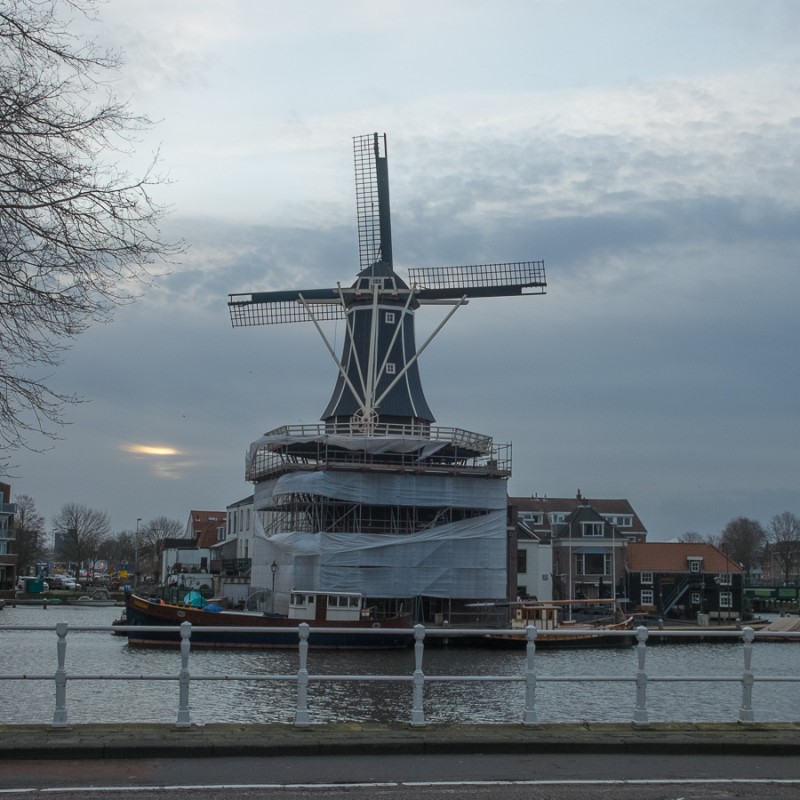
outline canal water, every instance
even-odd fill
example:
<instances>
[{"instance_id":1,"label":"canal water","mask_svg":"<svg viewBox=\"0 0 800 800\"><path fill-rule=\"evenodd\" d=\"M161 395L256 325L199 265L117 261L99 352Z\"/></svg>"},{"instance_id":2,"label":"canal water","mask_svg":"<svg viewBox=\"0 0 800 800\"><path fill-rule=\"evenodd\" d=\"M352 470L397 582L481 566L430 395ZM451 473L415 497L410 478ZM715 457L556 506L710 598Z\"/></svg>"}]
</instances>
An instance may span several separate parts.
<instances>
[{"instance_id":1,"label":"canal water","mask_svg":"<svg viewBox=\"0 0 800 800\"><path fill-rule=\"evenodd\" d=\"M121 680L69 680L66 692L69 722L176 722L179 688L175 680L134 680L135 675L177 675L181 663L177 648L129 648L126 638L102 631L67 633L67 675L113 675L132 676ZM636 649L538 651L536 655L536 711L539 722L631 722L635 703ZM297 698L296 685L290 682L192 680L190 688L190 710L192 722L293 723ZM405 723L411 718L412 690L411 681L311 681L308 694L308 709L312 724L338 721ZM426 682L424 701L425 720L431 724L451 722L498 723L520 722L525 706L523 682ZM741 684L734 682L651 682L646 689L649 721L735 722L741 703ZM740 676L743 669L742 644L697 642L648 646L647 676ZM525 675L525 650L453 649L426 649L423 665L425 675ZM191 675L294 675L298 667L297 651L225 651L199 650L190 654ZM308 669L312 675L374 674L411 677L415 667L413 649L398 651L310 651ZM54 631L0 631L0 675L54 675L57 663ZM55 704L54 680L0 680L0 723L52 723ZM120 616L121 608L29 607L7 608L0 612L0 625L53 625L64 620L72 626L107 626ZM752 695L756 722L800 720L800 683L756 682ZM756 642L752 666L756 677L800 675L800 643ZM625 682L548 681L571 676L629 678Z\"/></svg>"}]
</instances>

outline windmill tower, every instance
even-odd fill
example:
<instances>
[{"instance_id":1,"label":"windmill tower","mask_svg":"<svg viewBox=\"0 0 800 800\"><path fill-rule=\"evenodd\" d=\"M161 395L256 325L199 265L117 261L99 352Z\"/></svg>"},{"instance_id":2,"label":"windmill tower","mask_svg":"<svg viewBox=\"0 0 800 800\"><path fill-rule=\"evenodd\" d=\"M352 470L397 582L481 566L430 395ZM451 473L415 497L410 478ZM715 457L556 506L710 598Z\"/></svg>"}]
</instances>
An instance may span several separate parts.
<instances>
[{"instance_id":1,"label":"windmill tower","mask_svg":"<svg viewBox=\"0 0 800 800\"><path fill-rule=\"evenodd\" d=\"M545 293L546 279L542 260L486 265L410 269L407 283L398 276L393 265L386 138L375 133L354 138L354 148L360 270L352 286L231 294L228 303L233 327L301 322L314 323L337 367L337 380L319 425L287 426L271 431L252 444L247 459L246 478L255 483L254 504L268 544L264 563L278 563L283 593L277 591L278 602L292 590L359 591L388 613L410 604L420 618L431 619L471 600L504 598L507 594L505 540L506 481L510 473L510 445L496 446L491 437L459 429L438 427L423 392L418 365L420 355L456 311L472 298ZM423 344L416 347L413 315L422 305L451 305L449 312ZM344 343L338 355L322 327L327 320L345 321ZM254 586L259 567L253 562Z\"/></svg>"}]
</instances>

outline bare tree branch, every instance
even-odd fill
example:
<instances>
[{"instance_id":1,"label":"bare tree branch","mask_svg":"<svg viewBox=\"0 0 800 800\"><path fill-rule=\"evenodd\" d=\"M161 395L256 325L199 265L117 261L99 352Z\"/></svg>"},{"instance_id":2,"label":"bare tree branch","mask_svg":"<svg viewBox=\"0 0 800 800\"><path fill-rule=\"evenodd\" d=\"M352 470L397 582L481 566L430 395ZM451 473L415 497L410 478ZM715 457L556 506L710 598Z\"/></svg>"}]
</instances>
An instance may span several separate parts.
<instances>
[{"instance_id":1,"label":"bare tree branch","mask_svg":"<svg viewBox=\"0 0 800 800\"><path fill-rule=\"evenodd\" d=\"M119 165L119 158L133 152L139 134L153 124L147 117L133 114L126 103L117 100L104 80L121 67L119 56L78 39L69 29L70 15L93 16L96 0L6 0L0 8L0 352L0 444L5 452L31 447L32 436L55 437L64 420L64 407L81 399L55 391L49 384L52 369L58 366L73 340L95 322L109 322L116 307L134 300L134 288L150 280L150 267L181 252L183 244L162 242L158 225L167 210L152 200L151 189L163 183L155 172L158 154L142 176L132 176ZM9 467L7 456L0 468Z\"/></svg>"}]
</instances>

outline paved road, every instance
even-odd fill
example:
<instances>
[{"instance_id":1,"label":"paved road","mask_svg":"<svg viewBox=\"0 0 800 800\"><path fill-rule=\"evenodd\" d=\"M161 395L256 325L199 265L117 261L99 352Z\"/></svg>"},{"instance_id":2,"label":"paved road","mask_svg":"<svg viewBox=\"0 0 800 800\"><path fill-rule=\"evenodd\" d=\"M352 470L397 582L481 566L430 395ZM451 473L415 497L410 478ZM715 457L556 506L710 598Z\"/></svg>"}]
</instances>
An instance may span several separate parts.
<instances>
[{"instance_id":1,"label":"paved road","mask_svg":"<svg viewBox=\"0 0 800 800\"><path fill-rule=\"evenodd\" d=\"M318 798L325 800L372 800L376 798L411 800L442 797L490 800L617 798L623 800L751 798L781 800L800 797L800 760L792 756L674 756L561 753L557 754L384 755L298 756L195 758L14 761L0 761L0 797L33 797L57 793L60 800L118 800L121 794L143 800L170 798L174 800L228 800Z\"/></svg>"}]
</instances>

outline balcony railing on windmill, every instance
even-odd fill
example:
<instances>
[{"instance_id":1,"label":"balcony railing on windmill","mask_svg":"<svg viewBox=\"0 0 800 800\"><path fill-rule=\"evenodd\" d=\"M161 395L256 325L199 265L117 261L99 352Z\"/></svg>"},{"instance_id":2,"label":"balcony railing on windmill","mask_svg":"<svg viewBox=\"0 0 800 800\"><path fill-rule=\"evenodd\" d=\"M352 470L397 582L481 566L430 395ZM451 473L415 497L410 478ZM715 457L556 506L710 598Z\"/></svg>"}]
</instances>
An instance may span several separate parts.
<instances>
[{"instance_id":1,"label":"balcony railing on windmill","mask_svg":"<svg viewBox=\"0 0 800 800\"><path fill-rule=\"evenodd\" d=\"M264 441L249 456L246 465L246 480L257 480L289 470L316 470L322 466L349 469L393 470L436 473L457 471L476 472L504 477L511 473L511 444L495 445L488 436L477 440L468 436L462 442L456 434L443 439L449 446L423 457L419 450L388 452L384 450L373 452L367 449L349 449L338 447L326 438L306 440L295 446L283 440L279 442ZM448 429L457 434L456 430Z\"/></svg>"},{"instance_id":2,"label":"balcony railing on windmill","mask_svg":"<svg viewBox=\"0 0 800 800\"><path fill-rule=\"evenodd\" d=\"M421 425L410 425L390 423L376 423L369 434L355 432L349 423L316 423L314 424L286 425L267 432L263 438L299 437L306 438L333 436L384 438L420 439L451 444L475 450L485 455L490 454L494 446L492 438L487 435L452 427Z\"/></svg>"}]
</instances>

